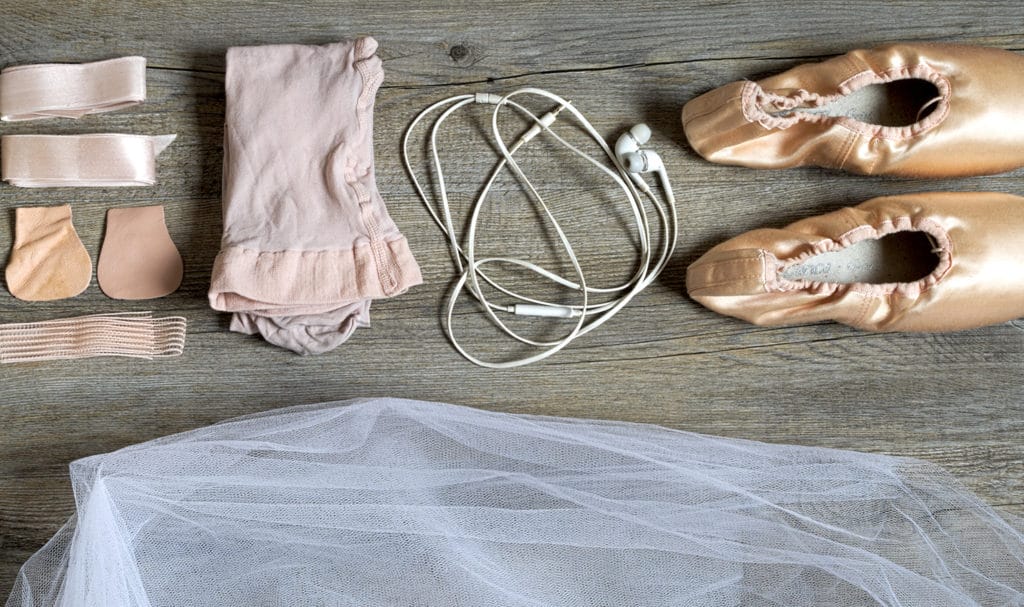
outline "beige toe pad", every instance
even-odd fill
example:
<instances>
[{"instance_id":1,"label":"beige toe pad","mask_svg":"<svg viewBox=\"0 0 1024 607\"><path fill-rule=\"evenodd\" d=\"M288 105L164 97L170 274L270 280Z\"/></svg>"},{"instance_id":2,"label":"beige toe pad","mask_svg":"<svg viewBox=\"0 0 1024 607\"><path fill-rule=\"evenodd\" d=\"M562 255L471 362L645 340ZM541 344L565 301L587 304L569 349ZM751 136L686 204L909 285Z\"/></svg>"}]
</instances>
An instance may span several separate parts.
<instances>
[{"instance_id":1,"label":"beige toe pad","mask_svg":"<svg viewBox=\"0 0 1024 607\"><path fill-rule=\"evenodd\" d=\"M91 260L72 224L70 205L52 207L32 207L16 208L15 240L5 274L9 291L17 298L28 301L46 301L68 298L79 294L87 288L91 279L92 267Z\"/></svg>"},{"instance_id":2,"label":"beige toe pad","mask_svg":"<svg viewBox=\"0 0 1024 607\"><path fill-rule=\"evenodd\" d=\"M181 284L184 263L167 230L164 219L164 210L162 206L141 207L110 209L107 214L107 226L97 268L97 276L100 287L106 295L114 299L131 300L149 299L165 296L175 291Z\"/></svg>"}]
</instances>

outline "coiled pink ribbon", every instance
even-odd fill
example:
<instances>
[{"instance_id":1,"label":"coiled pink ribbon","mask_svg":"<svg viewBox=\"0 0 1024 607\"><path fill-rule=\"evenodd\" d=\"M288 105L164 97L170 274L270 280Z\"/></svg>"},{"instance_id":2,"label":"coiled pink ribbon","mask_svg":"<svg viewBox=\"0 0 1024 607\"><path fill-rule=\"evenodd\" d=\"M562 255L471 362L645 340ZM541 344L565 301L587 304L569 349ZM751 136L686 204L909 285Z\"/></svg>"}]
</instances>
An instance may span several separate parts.
<instances>
[{"instance_id":1,"label":"coiled pink ribbon","mask_svg":"<svg viewBox=\"0 0 1024 607\"><path fill-rule=\"evenodd\" d=\"M156 181L156 157L175 139L176 135L150 136L120 134L90 134L86 135L6 135L0 141L0 175L4 181L19 187L104 187L153 185Z\"/></svg>"},{"instance_id":2,"label":"coiled pink ribbon","mask_svg":"<svg viewBox=\"0 0 1024 607\"><path fill-rule=\"evenodd\" d=\"M44 64L9 67L0 72L0 119L7 121L20 121L54 117L78 118L88 114L112 111L143 102L146 97L146 60L142 57L124 57L115 59L82 64Z\"/></svg>"}]
</instances>

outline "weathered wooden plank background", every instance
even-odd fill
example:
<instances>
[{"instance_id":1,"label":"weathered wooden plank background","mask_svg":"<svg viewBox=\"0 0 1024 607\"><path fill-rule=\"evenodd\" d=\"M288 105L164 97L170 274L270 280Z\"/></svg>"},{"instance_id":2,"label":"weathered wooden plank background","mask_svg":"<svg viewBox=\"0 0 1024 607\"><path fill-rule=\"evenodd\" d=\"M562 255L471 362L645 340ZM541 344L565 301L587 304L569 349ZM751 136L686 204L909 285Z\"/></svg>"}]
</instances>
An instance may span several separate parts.
<instances>
[{"instance_id":1,"label":"weathered wooden plank background","mask_svg":"<svg viewBox=\"0 0 1024 607\"><path fill-rule=\"evenodd\" d=\"M855 48L897 40L954 41L1024 51L1024 5L1014 1L981 3L895 2L457 2L429 5L386 0L370 3L201 1L155 2L8 0L0 11L0 65L42 62L79 62L135 53L148 57L150 102L133 110L86 119L0 126L3 133L176 132L180 138L160 159L160 184L153 188L106 190L24 190L0 186L0 263L7 260L16 206L71 203L81 238L96 260L106 208L164 203L171 232L187 263L183 288L165 299L135 305L106 299L95 285L76 299L31 305L0 292L0 318L7 322L146 308L189 317L189 339L184 357L159 363L110 359L0 367L0 597L5 597L19 565L44 543L74 509L66 472L70 460L234 416L281 406L370 395L386 395L446 401L496 410L643 421L714 434L916 456L942 464L994 505L1024 513L1024 406L1021 402L1024 322L947 335L877 335L829 324L765 330L715 315L686 299L684 268L711 245L742 230L777 225L884 194L929 190L991 190L1024 193L1024 171L991 177L934 182L864 178L815 169L763 172L705 164L686 145L677 115L685 100L728 81L759 76ZM400 133L418 110L441 97L472 91L500 92L527 85L544 87L572 98L610 138L640 119L655 129L654 144L669 167L683 211L681 246L666 276L610 323L547 362L523 369L497 372L475 368L455 354L440 332L439 311L453 271L446 248L403 174L398 154ZM227 317L209 310L205 295L219 240L224 51L231 45L287 42L324 43L362 34L377 37L388 78L378 97L375 143L379 186L422 266L426 283L399 298L373 304L373 324L332 354L306 359L227 330ZM587 179L544 167L539 151L525 161L565 211L588 217L603 194L589 191ZM591 218L573 228L599 238L584 247L584 265L614 278L629 269L613 222ZM510 188L508 207L489 222L487 237L521 251L538 244L512 230L531 221ZM449 180L460 201L474 191L483 166L479 159L451 153ZM466 311L459 317L469 342L498 354L498 342Z\"/></svg>"}]
</instances>

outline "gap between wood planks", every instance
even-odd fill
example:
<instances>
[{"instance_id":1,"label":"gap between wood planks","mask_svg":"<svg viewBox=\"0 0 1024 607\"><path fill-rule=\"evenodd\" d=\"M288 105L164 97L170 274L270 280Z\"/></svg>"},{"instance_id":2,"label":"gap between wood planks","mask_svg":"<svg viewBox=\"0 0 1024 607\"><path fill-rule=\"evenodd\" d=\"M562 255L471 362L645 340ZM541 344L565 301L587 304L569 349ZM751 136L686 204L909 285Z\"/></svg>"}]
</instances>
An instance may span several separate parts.
<instances>
[{"instance_id":1,"label":"gap between wood planks","mask_svg":"<svg viewBox=\"0 0 1024 607\"><path fill-rule=\"evenodd\" d=\"M690 64L707 62L748 61L807 61L820 60L835 56L837 54L814 54L812 55L709 57L691 59L650 62L642 62L604 66L567 68L547 70L539 70L504 76L494 76L469 80L443 83L417 84L383 84L381 89L406 90L427 89L443 87L482 84L539 76L586 72L596 72ZM153 65L147 65L148 69L216 75L223 75L225 71ZM407 55L394 57L384 60L385 65L389 61L407 57ZM1024 52L1024 49L1010 48L1005 50L1013 52Z\"/></svg>"},{"instance_id":2,"label":"gap between wood planks","mask_svg":"<svg viewBox=\"0 0 1024 607\"><path fill-rule=\"evenodd\" d=\"M481 78L443 83L417 84L384 84L379 88L402 90L428 89L442 87L481 84L539 76L587 72L595 72L678 65L684 65L696 63L752 60L763 61L806 61L830 57L835 55L800 55L796 56L776 57L745 56L705 58L651 62L640 62L605 66L579 67L532 71L511 75ZM149 64L148 69L216 75L223 75L225 70L212 70L153 65ZM386 67L386 62L409 57L406 55L383 59Z\"/></svg>"}]
</instances>

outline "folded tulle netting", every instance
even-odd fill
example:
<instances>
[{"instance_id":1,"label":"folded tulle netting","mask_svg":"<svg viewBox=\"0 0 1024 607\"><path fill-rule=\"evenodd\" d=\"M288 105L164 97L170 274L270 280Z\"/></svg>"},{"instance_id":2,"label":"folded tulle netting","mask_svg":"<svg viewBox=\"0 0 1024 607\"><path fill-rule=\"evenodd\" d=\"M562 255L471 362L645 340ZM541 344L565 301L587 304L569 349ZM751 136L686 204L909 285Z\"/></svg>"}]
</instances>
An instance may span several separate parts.
<instances>
[{"instance_id":1,"label":"folded tulle netting","mask_svg":"<svg viewBox=\"0 0 1024 607\"><path fill-rule=\"evenodd\" d=\"M22 568L7 606L277 605L612 606L643 605L994 605L1024 605L1024 526L1021 519L991 509L937 466L904 458L717 438L646 425L502 414L420 401L374 399L287 409L227 422L73 462L71 468L77 511L65 527Z\"/></svg>"}]
</instances>

